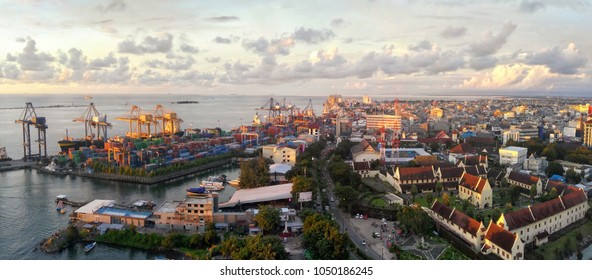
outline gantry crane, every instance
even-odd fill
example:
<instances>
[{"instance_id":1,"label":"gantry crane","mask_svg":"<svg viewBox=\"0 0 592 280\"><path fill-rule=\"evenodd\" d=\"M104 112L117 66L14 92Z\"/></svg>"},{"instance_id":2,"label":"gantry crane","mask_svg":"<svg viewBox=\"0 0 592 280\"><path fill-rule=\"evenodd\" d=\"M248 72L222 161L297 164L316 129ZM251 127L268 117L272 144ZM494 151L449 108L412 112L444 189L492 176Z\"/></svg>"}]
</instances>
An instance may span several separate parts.
<instances>
[{"instance_id":1,"label":"gantry crane","mask_svg":"<svg viewBox=\"0 0 592 280\"><path fill-rule=\"evenodd\" d=\"M268 111L267 120L266 122L276 123L275 122L281 119L283 119L282 112L283 108L279 103L274 100L274 98L270 98L270 100L260 108L256 108L256 110L266 110Z\"/></svg>"},{"instance_id":2,"label":"gantry crane","mask_svg":"<svg viewBox=\"0 0 592 280\"><path fill-rule=\"evenodd\" d=\"M95 138L106 140L107 138L107 128L112 127L112 124L107 122L107 116L105 115L101 117L100 113L99 113L94 104L95 103L90 103L88 107L80 117L73 120L75 122L81 122L85 123L85 139L95 140ZM92 132L95 130L96 134Z\"/></svg>"},{"instance_id":3,"label":"gantry crane","mask_svg":"<svg viewBox=\"0 0 592 280\"><path fill-rule=\"evenodd\" d=\"M126 134L128 137L136 139L141 138L148 138L152 136L152 131L151 126L157 123L154 119L153 114L147 114L143 113L139 107L134 105L131 108L129 115L126 117L119 117L115 119L129 122L129 130Z\"/></svg>"},{"instance_id":4,"label":"gantry crane","mask_svg":"<svg viewBox=\"0 0 592 280\"><path fill-rule=\"evenodd\" d=\"M46 129L48 128L45 117L38 117L31 102L27 102L25 109L18 120L14 122L22 124L23 132L23 146L24 160L26 161L34 159L37 159L41 157L41 151L43 145L43 157L47 157L46 138ZM33 126L37 129L37 137L38 149L36 154L33 154L31 150L31 142L30 127Z\"/></svg>"},{"instance_id":5,"label":"gantry crane","mask_svg":"<svg viewBox=\"0 0 592 280\"><path fill-rule=\"evenodd\" d=\"M154 110L153 115L155 122L155 126L154 130L155 134L159 134L158 129L160 129L160 133L164 136L169 136L174 134L180 131L180 123L184 121L178 117L176 113L169 110L165 107L160 104L156 106L155 112Z\"/></svg>"}]
</instances>

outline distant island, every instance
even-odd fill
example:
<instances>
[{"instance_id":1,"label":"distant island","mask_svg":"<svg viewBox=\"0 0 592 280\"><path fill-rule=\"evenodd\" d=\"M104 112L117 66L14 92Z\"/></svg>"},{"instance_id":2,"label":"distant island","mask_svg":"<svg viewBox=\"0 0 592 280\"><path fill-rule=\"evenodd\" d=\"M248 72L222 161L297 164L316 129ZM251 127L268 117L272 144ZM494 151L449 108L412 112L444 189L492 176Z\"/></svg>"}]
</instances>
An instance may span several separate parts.
<instances>
[{"instance_id":1,"label":"distant island","mask_svg":"<svg viewBox=\"0 0 592 280\"><path fill-rule=\"evenodd\" d=\"M176 103L177 104L196 104L200 102L196 101L192 101L184 100L186 101L181 101L171 102L172 104Z\"/></svg>"}]
</instances>

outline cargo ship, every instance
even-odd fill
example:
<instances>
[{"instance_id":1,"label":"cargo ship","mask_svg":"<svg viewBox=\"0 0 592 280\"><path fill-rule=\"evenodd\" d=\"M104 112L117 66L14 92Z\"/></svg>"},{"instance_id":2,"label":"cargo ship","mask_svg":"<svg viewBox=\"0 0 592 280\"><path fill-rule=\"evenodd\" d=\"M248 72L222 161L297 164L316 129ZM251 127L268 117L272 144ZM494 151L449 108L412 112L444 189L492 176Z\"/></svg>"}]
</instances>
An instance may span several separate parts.
<instances>
[{"instance_id":1,"label":"cargo ship","mask_svg":"<svg viewBox=\"0 0 592 280\"><path fill-rule=\"evenodd\" d=\"M95 146L100 149L104 149L104 141L103 139L99 139L83 138L74 139L70 137L68 137L68 133L66 130L66 138L65 136L63 140L58 141L58 144L62 152L67 152L71 148L75 148L73 149L77 150L81 147L86 147Z\"/></svg>"}]
</instances>

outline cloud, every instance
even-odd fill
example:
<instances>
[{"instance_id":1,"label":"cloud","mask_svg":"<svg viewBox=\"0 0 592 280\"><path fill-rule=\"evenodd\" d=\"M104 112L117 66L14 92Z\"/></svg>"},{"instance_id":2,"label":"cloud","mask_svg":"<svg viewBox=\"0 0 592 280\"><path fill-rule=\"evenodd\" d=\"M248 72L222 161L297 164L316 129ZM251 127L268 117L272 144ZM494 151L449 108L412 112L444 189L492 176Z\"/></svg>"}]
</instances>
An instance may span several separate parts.
<instances>
[{"instance_id":1,"label":"cloud","mask_svg":"<svg viewBox=\"0 0 592 280\"><path fill-rule=\"evenodd\" d=\"M207 57L206 60L209 63L216 63L220 62L220 57Z\"/></svg>"},{"instance_id":2,"label":"cloud","mask_svg":"<svg viewBox=\"0 0 592 280\"><path fill-rule=\"evenodd\" d=\"M476 70L481 70L495 66L499 59L493 56L484 56L480 57L472 57L469 61L469 67L470 67Z\"/></svg>"},{"instance_id":3,"label":"cloud","mask_svg":"<svg viewBox=\"0 0 592 280\"><path fill-rule=\"evenodd\" d=\"M111 0L108 4L104 6L102 5L97 6L97 8L100 12L104 13L113 12L120 12L126 9L127 6L124 0Z\"/></svg>"},{"instance_id":4,"label":"cloud","mask_svg":"<svg viewBox=\"0 0 592 280\"><path fill-rule=\"evenodd\" d=\"M467 30L467 28L465 27L457 27L449 26L439 34L446 39L457 38L465 35Z\"/></svg>"},{"instance_id":5,"label":"cloud","mask_svg":"<svg viewBox=\"0 0 592 280\"><path fill-rule=\"evenodd\" d=\"M537 12L537 11L545 8L545 4L543 2L539 1L522 0L519 5L518 10L518 11L526 13L533 13Z\"/></svg>"},{"instance_id":6,"label":"cloud","mask_svg":"<svg viewBox=\"0 0 592 280\"><path fill-rule=\"evenodd\" d=\"M17 39L16 37L16 42L21 43L25 43L26 41L26 39L22 37L18 37Z\"/></svg>"},{"instance_id":7,"label":"cloud","mask_svg":"<svg viewBox=\"0 0 592 280\"><path fill-rule=\"evenodd\" d=\"M348 38L344 38L342 42L345 44L349 44L353 42L353 38L349 37Z\"/></svg>"},{"instance_id":8,"label":"cloud","mask_svg":"<svg viewBox=\"0 0 592 280\"><path fill-rule=\"evenodd\" d=\"M291 37L287 37L278 39L274 39L270 41L262 37L254 41L245 39L242 44L244 48L257 54L262 55L287 55L290 53L290 49L294 46L294 39Z\"/></svg>"},{"instance_id":9,"label":"cloud","mask_svg":"<svg viewBox=\"0 0 592 280\"><path fill-rule=\"evenodd\" d=\"M316 44L331 39L336 36L330 29L317 30L309 28L299 27L294 33L294 39L297 40L302 41L308 44Z\"/></svg>"},{"instance_id":10,"label":"cloud","mask_svg":"<svg viewBox=\"0 0 592 280\"><path fill-rule=\"evenodd\" d=\"M199 50L198 48L185 43L183 43L182 45L181 43L180 49L182 52L194 54L199 52Z\"/></svg>"},{"instance_id":11,"label":"cloud","mask_svg":"<svg viewBox=\"0 0 592 280\"><path fill-rule=\"evenodd\" d=\"M144 39L141 44L136 44L135 39L131 38L128 38L118 44L118 49L120 53L128 53L140 55L146 53L164 53L169 52L172 48L173 35L169 33L160 33L157 37L147 36Z\"/></svg>"},{"instance_id":12,"label":"cloud","mask_svg":"<svg viewBox=\"0 0 592 280\"><path fill-rule=\"evenodd\" d=\"M239 19L238 17L234 16L219 16L215 17L211 17L207 18L209 20L215 22L223 22L238 21Z\"/></svg>"},{"instance_id":13,"label":"cloud","mask_svg":"<svg viewBox=\"0 0 592 280\"><path fill-rule=\"evenodd\" d=\"M88 64L89 69L99 69L108 67L112 67L118 62L111 51L106 57L102 58L98 58L90 60Z\"/></svg>"},{"instance_id":14,"label":"cloud","mask_svg":"<svg viewBox=\"0 0 592 280\"><path fill-rule=\"evenodd\" d=\"M506 88L521 88L525 89L532 88L546 88L550 86L550 80L558 76L558 75L550 72L548 67L540 65L534 65L534 66L521 63L514 64L498 65L489 73L482 74L463 81L461 87L468 88L481 88L485 89Z\"/></svg>"},{"instance_id":15,"label":"cloud","mask_svg":"<svg viewBox=\"0 0 592 280\"><path fill-rule=\"evenodd\" d=\"M552 73L567 74L574 74L578 72L578 69L584 67L586 64L588 59L586 55L578 49L574 43L569 43L565 49L561 49L557 47L551 49L547 49L537 53L530 53L526 55L525 62L532 65L547 65Z\"/></svg>"},{"instance_id":16,"label":"cloud","mask_svg":"<svg viewBox=\"0 0 592 280\"><path fill-rule=\"evenodd\" d=\"M28 37L26 41L26 45L23 49L23 52L18 54L16 62L19 64L21 70L26 71L40 72L41 74L38 75L34 74L30 74L26 76L34 78L41 78L51 76L50 72L51 73L55 72L55 69L49 64L54 61L54 57L47 53L38 52L36 46L36 41Z\"/></svg>"},{"instance_id":17,"label":"cloud","mask_svg":"<svg viewBox=\"0 0 592 280\"><path fill-rule=\"evenodd\" d=\"M345 89L366 89L368 85L366 82L349 82L349 81L345 83L343 87Z\"/></svg>"},{"instance_id":18,"label":"cloud","mask_svg":"<svg viewBox=\"0 0 592 280\"><path fill-rule=\"evenodd\" d=\"M506 22L503 26L499 34L495 35L490 31L484 34L484 35L480 42L470 45L468 52L476 56L484 56L491 55L497 52L507 41L507 39L513 32L518 26L510 22Z\"/></svg>"},{"instance_id":19,"label":"cloud","mask_svg":"<svg viewBox=\"0 0 592 280\"><path fill-rule=\"evenodd\" d=\"M191 68L196 61L195 60L192 56L188 56L186 57L178 57L175 59L171 61L164 61L155 59L144 62L150 67L155 68L163 68L165 69L178 71L181 70L187 70Z\"/></svg>"},{"instance_id":20,"label":"cloud","mask_svg":"<svg viewBox=\"0 0 592 280\"><path fill-rule=\"evenodd\" d=\"M344 21L344 19L340 18L335 18L330 21L330 25L333 27L339 27L343 25Z\"/></svg>"},{"instance_id":21,"label":"cloud","mask_svg":"<svg viewBox=\"0 0 592 280\"><path fill-rule=\"evenodd\" d=\"M228 38L225 38L218 36L212 41L219 44L231 44L232 42L232 40Z\"/></svg>"},{"instance_id":22,"label":"cloud","mask_svg":"<svg viewBox=\"0 0 592 280\"><path fill-rule=\"evenodd\" d=\"M408 49L413 51L417 51L432 50L432 48L435 46L431 42L427 40L424 40L422 41L416 45L412 45L408 46Z\"/></svg>"},{"instance_id":23,"label":"cloud","mask_svg":"<svg viewBox=\"0 0 592 280\"><path fill-rule=\"evenodd\" d=\"M93 70L85 71L82 79L86 82L111 84L112 83L124 83L129 82L132 75L129 64L130 63L129 58L125 57L121 57L117 59L117 63L115 68L104 69L98 70Z\"/></svg>"},{"instance_id":24,"label":"cloud","mask_svg":"<svg viewBox=\"0 0 592 280\"><path fill-rule=\"evenodd\" d=\"M21 72L17 65L12 63L8 63L3 65L1 71L2 69L2 76L5 78L14 80L18 79L21 73Z\"/></svg>"}]
</instances>

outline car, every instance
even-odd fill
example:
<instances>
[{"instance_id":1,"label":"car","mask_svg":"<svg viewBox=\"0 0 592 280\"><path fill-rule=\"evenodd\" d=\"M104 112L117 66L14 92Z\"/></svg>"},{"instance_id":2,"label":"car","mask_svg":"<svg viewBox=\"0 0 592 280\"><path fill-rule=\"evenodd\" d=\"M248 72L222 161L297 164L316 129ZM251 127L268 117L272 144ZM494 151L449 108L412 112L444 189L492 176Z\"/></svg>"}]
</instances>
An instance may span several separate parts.
<instances>
[{"instance_id":1,"label":"car","mask_svg":"<svg viewBox=\"0 0 592 280\"><path fill-rule=\"evenodd\" d=\"M331 202L334 202L334 198L332 197L330 198Z\"/></svg>"},{"instance_id":2,"label":"car","mask_svg":"<svg viewBox=\"0 0 592 280\"><path fill-rule=\"evenodd\" d=\"M364 239L362 242L363 247L364 246L366 246L366 242Z\"/></svg>"},{"instance_id":3,"label":"car","mask_svg":"<svg viewBox=\"0 0 592 280\"><path fill-rule=\"evenodd\" d=\"M360 214L356 214L355 218L358 219L360 218Z\"/></svg>"}]
</instances>

